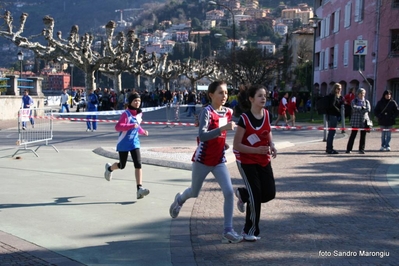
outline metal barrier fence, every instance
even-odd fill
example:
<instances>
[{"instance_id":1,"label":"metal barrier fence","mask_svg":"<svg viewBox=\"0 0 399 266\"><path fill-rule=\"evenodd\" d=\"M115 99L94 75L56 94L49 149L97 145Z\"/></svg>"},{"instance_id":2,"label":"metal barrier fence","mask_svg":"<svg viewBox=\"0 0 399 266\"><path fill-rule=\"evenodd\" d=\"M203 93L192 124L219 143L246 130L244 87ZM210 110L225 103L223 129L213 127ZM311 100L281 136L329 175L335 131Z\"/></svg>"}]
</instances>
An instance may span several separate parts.
<instances>
[{"instance_id":1,"label":"metal barrier fence","mask_svg":"<svg viewBox=\"0 0 399 266\"><path fill-rule=\"evenodd\" d=\"M47 142L53 139L53 110L49 108L35 108L33 109L20 109L18 113L18 139L16 144L21 147L11 156L14 157L18 153L22 151L24 152L29 151L33 152L38 158L40 156L35 152L42 146L52 146L57 153L58 151L55 146ZM28 145L36 144L41 143L34 151L32 148L28 148Z\"/></svg>"}]
</instances>

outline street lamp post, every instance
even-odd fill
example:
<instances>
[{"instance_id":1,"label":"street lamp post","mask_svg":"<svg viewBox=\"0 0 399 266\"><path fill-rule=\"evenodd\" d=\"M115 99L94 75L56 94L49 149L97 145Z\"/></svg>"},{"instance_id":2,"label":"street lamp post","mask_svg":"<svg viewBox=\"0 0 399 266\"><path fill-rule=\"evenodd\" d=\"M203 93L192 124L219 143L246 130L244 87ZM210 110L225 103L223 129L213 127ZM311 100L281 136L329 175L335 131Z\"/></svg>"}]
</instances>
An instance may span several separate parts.
<instances>
[{"instance_id":1,"label":"street lamp post","mask_svg":"<svg viewBox=\"0 0 399 266\"><path fill-rule=\"evenodd\" d=\"M72 63L70 63L71 71L71 79L70 83L71 87L70 91L71 101L71 109L73 106L73 76L74 64Z\"/></svg>"},{"instance_id":2,"label":"street lamp post","mask_svg":"<svg viewBox=\"0 0 399 266\"><path fill-rule=\"evenodd\" d=\"M232 17L233 25L232 29L233 31L232 38L233 36L232 55L232 61L233 65L232 69L233 87L234 85L236 90L237 88L237 82L235 74L236 70L236 28L235 17L233 12L231 8L227 6L214 1L209 1L208 3L211 5L219 5L217 6L223 7L228 10Z\"/></svg>"},{"instance_id":3,"label":"street lamp post","mask_svg":"<svg viewBox=\"0 0 399 266\"><path fill-rule=\"evenodd\" d=\"M23 55L22 51L19 51L17 55L18 57L19 62L20 60L20 86L21 88L22 78L23 65L24 53ZM20 93L21 95L21 90Z\"/></svg>"},{"instance_id":4,"label":"street lamp post","mask_svg":"<svg viewBox=\"0 0 399 266\"><path fill-rule=\"evenodd\" d=\"M317 17L315 14L313 18L309 18L310 21L312 21L313 35L314 36L313 41L313 49L312 76L312 80L311 78L312 83L310 88L311 94L311 121L313 121L314 110L315 106L314 90L315 78L315 63L316 55L315 51L316 45L316 31L318 22L323 19Z\"/></svg>"}]
</instances>

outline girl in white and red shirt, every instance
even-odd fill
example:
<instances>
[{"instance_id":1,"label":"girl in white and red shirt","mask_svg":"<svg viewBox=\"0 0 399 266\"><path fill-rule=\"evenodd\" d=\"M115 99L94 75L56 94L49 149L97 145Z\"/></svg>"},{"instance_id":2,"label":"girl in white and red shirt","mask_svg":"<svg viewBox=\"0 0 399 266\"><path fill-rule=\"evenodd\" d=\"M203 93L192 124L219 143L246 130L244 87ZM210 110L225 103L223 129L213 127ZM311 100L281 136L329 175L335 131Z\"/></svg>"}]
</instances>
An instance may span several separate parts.
<instances>
[{"instance_id":1,"label":"girl in white and red shirt","mask_svg":"<svg viewBox=\"0 0 399 266\"><path fill-rule=\"evenodd\" d=\"M275 195L275 185L273 171L271 165L271 157L276 158L277 151L272 140L271 128L268 111L264 108L267 98L267 94L266 89L262 86L251 86L247 91L247 101L242 101L241 105L244 110L249 108L245 103L250 103L250 110L242 114L237 125L237 129L233 143L237 166L247 188L238 188L235 193L239 200L237 206L240 211L244 212L244 204L247 203L245 224L242 234L245 241L255 241L259 239L259 222L261 211L261 204L274 199Z\"/></svg>"},{"instance_id":2,"label":"girl in white and red shirt","mask_svg":"<svg viewBox=\"0 0 399 266\"><path fill-rule=\"evenodd\" d=\"M192 158L192 180L191 187L187 188L183 193L177 193L174 201L170 207L170 214L173 219L177 217L183 204L187 200L198 196L203 183L207 175L211 172L221 187L224 197L224 230L222 238L222 243L236 243L241 242L243 238L234 231L233 226L234 192L232 185L230 176L226 164L225 151L226 131L235 129L235 122L231 121L233 110L223 106L228 99L227 84L221 81L215 81L209 85L207 94L211 101L211 104L205 107L200 114L199 119L199 125L198 146Z\"/></svg>"}]
</instances>

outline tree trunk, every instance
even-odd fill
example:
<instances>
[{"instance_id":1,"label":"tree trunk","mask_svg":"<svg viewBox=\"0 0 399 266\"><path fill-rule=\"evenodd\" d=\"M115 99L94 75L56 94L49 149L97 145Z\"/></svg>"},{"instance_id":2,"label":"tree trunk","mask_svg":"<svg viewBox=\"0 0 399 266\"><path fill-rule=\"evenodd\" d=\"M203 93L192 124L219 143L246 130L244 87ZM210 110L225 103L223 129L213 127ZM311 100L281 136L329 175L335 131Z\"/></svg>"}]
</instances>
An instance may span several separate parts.
<instances>
[{"instance_id":1,"label":"tree trunk","mask_svg":"<svg viewBox=\"0 0 399 266\"><path fill-rule=\"evenodd\" d=\"M86 94L89 95L88 93L91 89L96 90L95 75L94 77L95 71L91 69L87 69L89 70L85 71L85 78Z\"/></svg>"},{"instance_id":2,"label":"tree trunk","mask_svg":"<svg viewBox=\"0 0 399 266\"><path fill-rule=\"evenodd\" d=\"M122 82L121 77L123 75L119 72L114 72L113 79L113 88L118 95L122 90Z\"/></svg>"},{"instance_id":3,"label":"tree trunk","mask_svg":"<svg viewBox=\"0 0 399 266\"><path fill-rule=\"evenodd\" d=\"M191 83L192 90L196 91L196 84L197 80L195 79L190 79Z\"/></svg>"}]
</instances>

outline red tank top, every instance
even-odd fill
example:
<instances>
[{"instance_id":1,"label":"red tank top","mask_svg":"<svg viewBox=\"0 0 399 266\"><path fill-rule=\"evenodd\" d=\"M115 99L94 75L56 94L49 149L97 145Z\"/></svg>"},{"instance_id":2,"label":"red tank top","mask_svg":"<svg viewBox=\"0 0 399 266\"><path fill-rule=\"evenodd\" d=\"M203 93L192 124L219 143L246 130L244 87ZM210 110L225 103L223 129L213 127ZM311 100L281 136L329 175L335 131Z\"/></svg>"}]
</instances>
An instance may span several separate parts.
<instances>
[{"instance_id":1,"label":"red tank top","mask_svg":"<svg viewBox=\"0 0 399 266\"><path fill-rule=\"evenodd\" d=\"M241 143L248 146L254 147L265 146L269 146L269 142L267 138L268 134L270 134L271 128L269 119L269 115L268 111L264 109L263 122L259 128L254 128L251 123L248 117L245 113L241 115L245 125L246 126L244 135ZM270 163L271 159L270 155L246 153L241 153L235 150L234 149L234 153L237 161L243 164L258 164L262 166L266 166Z\"/></svg>"}]
</instances>

